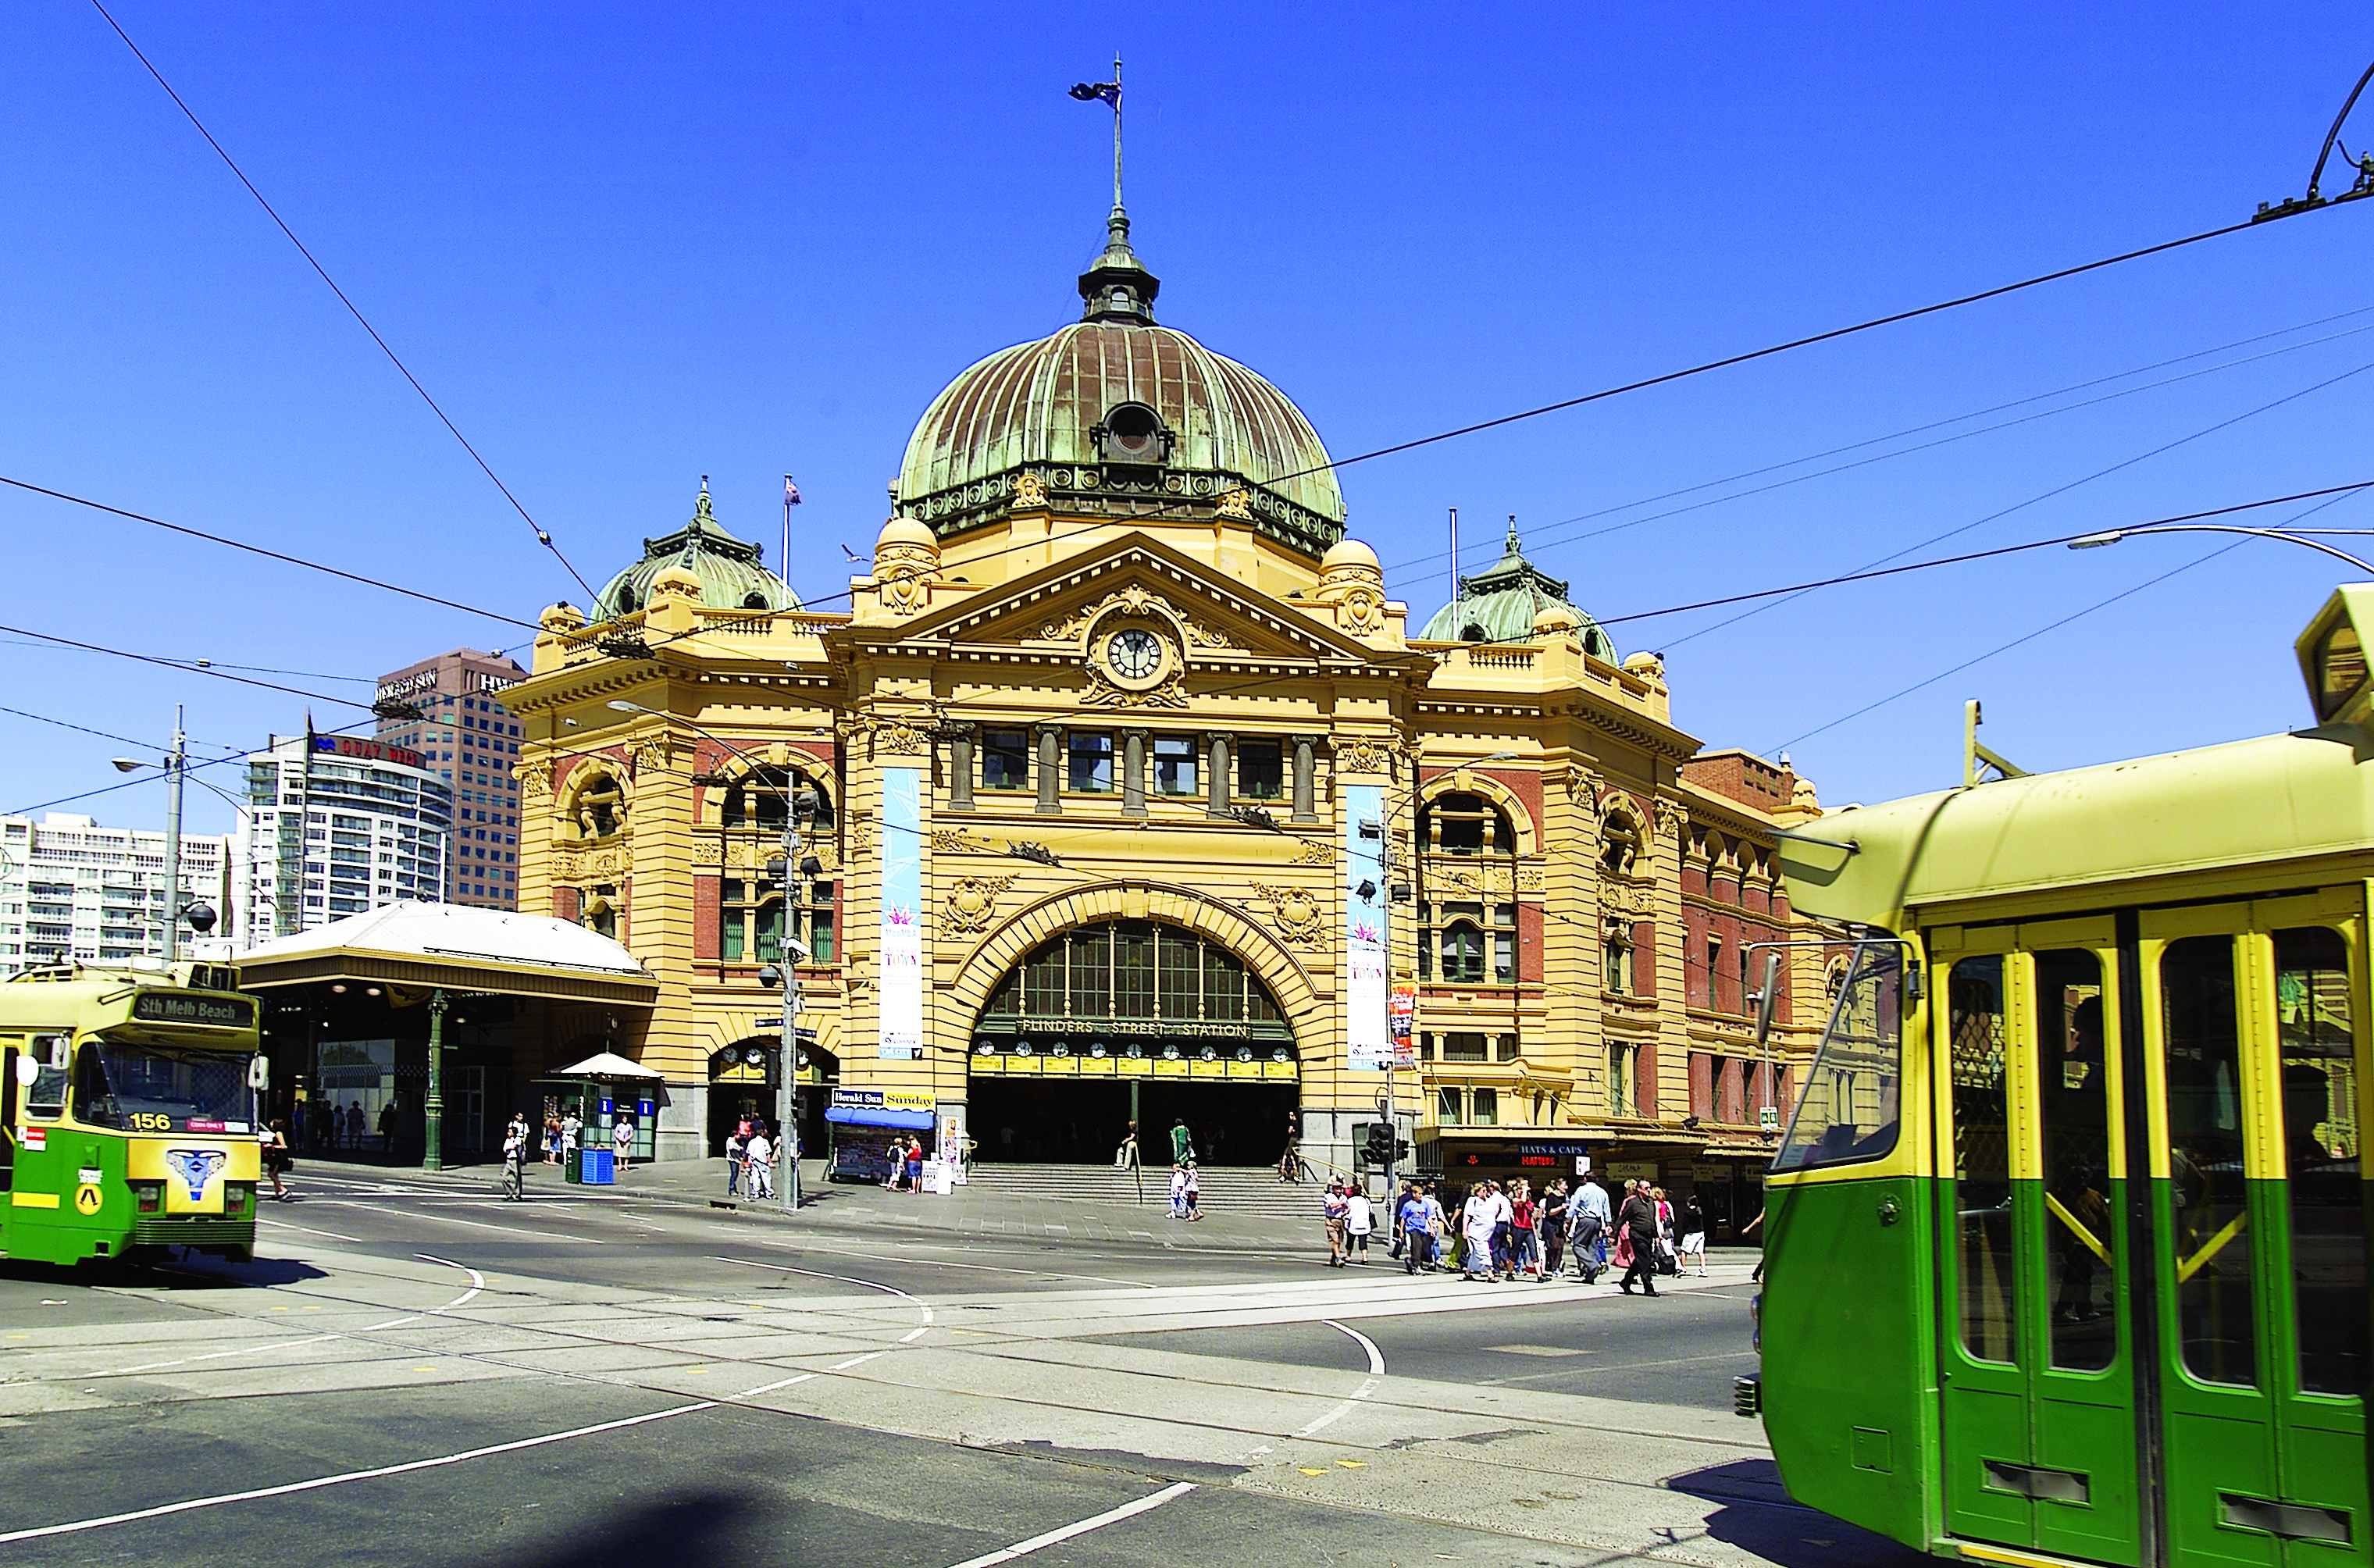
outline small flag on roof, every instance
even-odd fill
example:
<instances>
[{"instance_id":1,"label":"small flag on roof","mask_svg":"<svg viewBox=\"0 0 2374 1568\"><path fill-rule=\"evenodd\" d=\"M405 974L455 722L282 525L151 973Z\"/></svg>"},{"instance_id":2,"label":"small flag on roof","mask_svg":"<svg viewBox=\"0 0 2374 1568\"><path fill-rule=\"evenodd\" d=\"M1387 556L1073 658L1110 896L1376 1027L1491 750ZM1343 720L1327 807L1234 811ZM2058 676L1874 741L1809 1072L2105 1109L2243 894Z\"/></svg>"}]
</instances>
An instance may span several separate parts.
<instances>
[{"instance_id":1,"label":"small flag on roof","mask_svg":"<svg viewBox=\"0 0 2374 1568\"><path fill-rule=\"evenodd\" d=\"M784 503L788 506L802 504L803 499L793 480L793 476L787 474L785 477Z\"/></svg>"},{"instance_id":2,"label":"small flag on roof","mask_svg":"<svg viewBox=\"0 0 2374 1568\"><path fill-rule=\"evenodd\" d=\"M1077 83L1069 89L1069 96L1080 101L1099 101L1117 106L1122 90L1118 81L1100 84Z\"/></svg>"}]
</instances>

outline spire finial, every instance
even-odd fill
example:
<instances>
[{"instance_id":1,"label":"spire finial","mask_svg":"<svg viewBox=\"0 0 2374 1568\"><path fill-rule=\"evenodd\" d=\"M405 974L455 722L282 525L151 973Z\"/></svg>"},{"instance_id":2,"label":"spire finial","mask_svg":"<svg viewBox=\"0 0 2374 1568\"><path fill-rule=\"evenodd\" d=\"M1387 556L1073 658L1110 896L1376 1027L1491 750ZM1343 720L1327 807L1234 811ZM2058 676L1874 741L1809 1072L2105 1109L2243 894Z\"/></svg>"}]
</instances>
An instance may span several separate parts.
<instances>
[{"instance_id":1,"label":"spire finial","mask_svg":"<svg viewBox=\"0 0 2374 1568\"><path fill-rule=\"evenodd\" d=\"M1515 514L1509 514L1505 547L1507 555L1513 556L1520 554L1520 544Z\"/></svg>"},{"instance_id":2,"label":"spire finial","mask_svg":"<svg viewBox=\"0 0 2374 1568\"><path fill-rule=\"evenodd\" d=\"M1071 98L1082 101L1103 101L1113 111L1113 198L1108 219L1108 242L1103 252L1079 280L1078 286L1086 304L1085 320L1152 323L1150 306L1159 284L1135 257L1129 244L1130 223L1123 202L1123 157L1122 81L1122 63L1117 51L1111 81L1099 84L1077 83L1069 89Z\"/></svg>"},{"instance_id":3,"label":"spire finial","mask_svg":"<svg viewBox=\"0 0 2374 1568\"><path fill-rule=\"evenodd\" d=\"M703 474L697 501L694 520L696 523L704 521L714 522L714 519L708 475Z\"/></svg>"}]
</instances>

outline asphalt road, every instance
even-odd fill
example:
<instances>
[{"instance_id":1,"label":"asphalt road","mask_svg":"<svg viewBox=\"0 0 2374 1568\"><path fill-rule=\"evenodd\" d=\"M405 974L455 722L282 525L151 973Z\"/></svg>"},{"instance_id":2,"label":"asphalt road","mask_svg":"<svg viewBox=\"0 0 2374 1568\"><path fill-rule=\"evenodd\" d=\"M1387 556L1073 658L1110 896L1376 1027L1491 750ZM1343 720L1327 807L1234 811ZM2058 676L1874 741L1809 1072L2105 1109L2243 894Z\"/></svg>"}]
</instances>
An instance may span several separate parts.
<instances>
[{"instance_id":1,"label":"asphalt road","mask_svg":"<svg viewBox=\"0 0 2374 1568\"><path fill-rule=\"evenodd\" d=\"M1710 1568L1769 1562L1907 1568L1916 1557L1787 1502L1754 1425L1727 1415L1731 1374L1748 1365L1742 1281L1641 1303L1569 1286L1486 1286L1322 1267L1300 1246L1216 1247L933 1231L861 1194L829 1226L570 1190L505 1205L476 1182L312 1168L303 1202L268 1207L258 1261L71 1273L0 1262L1 1554L20 1562L499 1563L512 1568L605 1560L985 1568L982 1558L1039 1563L1602 1563L1639 1553Z\"/></svg>"}]
</instances>

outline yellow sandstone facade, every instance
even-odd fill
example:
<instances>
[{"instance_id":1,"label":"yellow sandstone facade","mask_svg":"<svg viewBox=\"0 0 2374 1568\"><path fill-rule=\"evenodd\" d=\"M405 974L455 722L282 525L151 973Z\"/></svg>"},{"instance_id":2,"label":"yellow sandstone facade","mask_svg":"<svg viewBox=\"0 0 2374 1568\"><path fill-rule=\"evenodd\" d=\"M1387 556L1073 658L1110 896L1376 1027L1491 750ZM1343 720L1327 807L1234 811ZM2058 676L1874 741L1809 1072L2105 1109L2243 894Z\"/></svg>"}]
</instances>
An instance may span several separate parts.
<instances>
[{"instance_id":1,"label":"yellow sandstone facade","mask_svg":"<svg viewBox=\"0 0 2374 1568\"><path fill-rule=\"evenodd\" d=\"M1817 813L1809 785L1742 753L1700 759L1651 654L1626 659L1517 544L1415 637L1370 549L1345 534L1343 505L1317 435L1268 382L1151 319L1155 290L1116 213L1111 244L1081 278L1082 322L984 360L953 383L919 424L867 574L851 579L845 609L807 609L699 504L686 528L652 542L591 610L547 610L529 677L502 696L523 721L521 908L585 920L621 939L662 980L657 1007L614 1047L666 1074L661 1154L713 1153L731 1120L771 1111L782 1009L758 975L787 929L799 938L810 1106L864 1089L932 1110L987 1160L1109 1159L1134 1104L1156 1164L1173 1118L1187 1119L1205 1161L1275 1163L1294 1112L1312 1166L1353 1168L1355 1129L1380 1119L1393 991L1410 993L1410 1063L1390 1075L1395 1125L1445 1175L1572 1174L1572 1153L1706 1187L1761 1163L1763 1101L1784 1102L1818 1008L1786 1005L1769 1064L1748 1035L1745 947L1804 935L1774 885L1773 832ZM817 798L799 857L770 876L793 795ZM1819 954L1798 950L1783 989L1818 999ZM805 1115L811 1153L827 1128Z\"/></svg>"}]
</instances>

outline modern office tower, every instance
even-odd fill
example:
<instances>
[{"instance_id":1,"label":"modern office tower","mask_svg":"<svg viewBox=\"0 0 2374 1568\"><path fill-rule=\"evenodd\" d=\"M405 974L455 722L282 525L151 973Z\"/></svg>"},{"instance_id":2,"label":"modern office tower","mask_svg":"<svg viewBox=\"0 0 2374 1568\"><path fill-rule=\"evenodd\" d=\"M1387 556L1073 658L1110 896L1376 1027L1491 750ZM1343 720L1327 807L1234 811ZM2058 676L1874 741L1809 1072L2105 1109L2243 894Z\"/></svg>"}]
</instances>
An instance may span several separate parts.
<instances>
[{"instance_id":1,"label":"modern office tower","mask_svg":"<svg viewBox=\"0 0 2374 1568\"><path fill-rule=\"evenodd\" d=\"M446 902L505 909L517 908L519 785L514 774L522 735L520 723L503 707L497 695L524 677L523 668L499 653L458 648L381 677L377 694L382 715L376 732L380 741L422 753L428 766L452 789L455 821L453 850L442 895Z\"/></svg>"},{"instance_id":2,"label":"modern office tower","mask_svg":"<svg viewBox=\"0 0 2374 1568\"><path fill-rule=\"evenodd\" d=\"M102 962L164 954L166 837L160 831L101 826L88 815L51 813L38 821L17 815L0 816L0 972L72 959ZM203 902L217 913L217 936L229 935L237 928L229 877L233 840L227 837L184 834L181 849L181 883L189 902Z\"/></svg>"},{"instance_id":3,"label":"modern office tower","mask_svg":"<svg viewBox=\"0 0 2374 1568\"><path fill-rule=\"evenodd\" d=\"M443 901L454 829L452 790L422 754L370 738L310 733L272 739L266 749L247 757L247 810L235 838L234 893L241 909L237 926L241 949L400 901Z\"/></svg>"}]
</instances>

